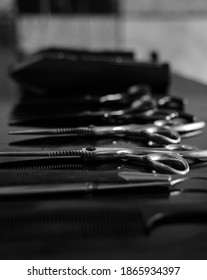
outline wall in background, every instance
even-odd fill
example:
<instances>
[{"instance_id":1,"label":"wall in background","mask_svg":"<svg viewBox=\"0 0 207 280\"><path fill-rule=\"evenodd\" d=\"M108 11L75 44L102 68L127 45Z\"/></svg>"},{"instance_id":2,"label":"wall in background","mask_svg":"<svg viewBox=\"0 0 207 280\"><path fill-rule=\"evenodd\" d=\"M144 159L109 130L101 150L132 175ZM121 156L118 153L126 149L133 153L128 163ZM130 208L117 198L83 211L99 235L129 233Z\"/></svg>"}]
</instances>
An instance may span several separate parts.
<instances>
[{"instance_id":1,"label":"wall in background","mask_svg":"<svg viewBox=\"0 0 207 280\"><path fill-rule=\"evenodd\" d=\"M207 57L206 53L207 45L207 1L203 0L122 0L122 9L124 16L123 27L124 47L136 49L141 57L145 56L145 53L150 51L152 47L158 51L163 59L169 60L173 68L176 72L184 75L207 83Z\"/></svg>"},{"instance_id":2,"label":"wall in background","mask_svg":"<svg viewBox=\"0 0 207 280\"><path fill-rule=\"evenodd\" d=\"M126 13L148 13L152 14L159 13L166 13L164 12L173 13L183 13L187 14L196 13L206 13L207 9L207 2L204 0L150 0L121 0L121 2L122 10Z\"/></svg>"},{"instance_id":3,"label":"wall in background","mask_svg":"<svg viewBox=\"0 0 207 280\"><path fill-rule=\"evenodd\" d=\"M29 53L39 48L52 45L69 47L106 48L124 48L136 50L139 59L146 58L151 50L156 50L160 53L161 59L169 61L175 71L187 76L207 83L207 57L206 53L207 45L207 0L149 0L104 0L105 6L95 5L100 2L96 0L33 0L32 3L37 8L33 12L24 10L26 5L22 5L24 9L20 9L16 19L17 45L19 49ZM11 0L0 0L0 7L13 7L15 3ZM19 5L25 1L28 5L28 10L32 7L28 0L16 0Z\"/></svg>"}]
</instances>

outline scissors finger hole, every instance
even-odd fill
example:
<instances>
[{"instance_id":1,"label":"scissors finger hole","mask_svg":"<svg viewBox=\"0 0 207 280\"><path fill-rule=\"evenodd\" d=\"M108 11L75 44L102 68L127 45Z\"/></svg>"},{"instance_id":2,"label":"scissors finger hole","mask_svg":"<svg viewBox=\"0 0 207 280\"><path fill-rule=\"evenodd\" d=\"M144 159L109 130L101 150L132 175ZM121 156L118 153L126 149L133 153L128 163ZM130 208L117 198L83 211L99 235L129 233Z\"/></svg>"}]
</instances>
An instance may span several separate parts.
<instances>
[{"instance_id":1,"label":"scissors finger hole","mask_svg":"<svg viewBox=\"0 0 207 280\"><path fill-rule=\"evenodd\" d=\"M175 131L166 127L150 127L140 131L140 135L146 138L147 140L163 144L175 144L179 143L181 139L179 134Z\"/></svg>"},{"instance_id":2,"label":"scissors finger hole","mask_svg":"<svg viewBox=\"0 0 207 280\"><path fill-rule=\"evenodd\" d=\"M153 154L148 154L146 157L147 162L148 162L155 171L163 173L177 174L184 175L188 173L189 171L189 166L186 160L184 159L180 156L176 154L163 154L155 153Z\"/></svg>"}]
</instances>

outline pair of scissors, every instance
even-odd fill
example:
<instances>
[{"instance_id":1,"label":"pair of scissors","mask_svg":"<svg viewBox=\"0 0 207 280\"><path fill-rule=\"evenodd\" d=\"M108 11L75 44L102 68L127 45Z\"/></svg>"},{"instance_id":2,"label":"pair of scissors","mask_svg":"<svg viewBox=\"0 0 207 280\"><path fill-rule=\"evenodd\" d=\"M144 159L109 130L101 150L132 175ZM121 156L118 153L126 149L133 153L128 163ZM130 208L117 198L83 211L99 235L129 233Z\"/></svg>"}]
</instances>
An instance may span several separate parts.
<instances>
[{"instance_id":1,"label":"pair of scissors","mask_svg":"<svg viewBox=\"0 0 207 280\"><path fill-rule=\"evenodd\" d=\"M181 139L179 134L174 130L172 128L152 125L139 125L133 124L135 125L111 126L101 126L97 127L91 126L87 127L67 128L45 129L40 129L17 131L12 131L8 134L15 135L62 135L88 137L123 137L134 138L139 140L152 141L159 144L166 144L173 143L171 144L179 143Z\"/></svg>"},{"instance_id":2,"label":"pair of scissors","mask_svg":"<svg viewBox=\"0 0 207 280\"><path fill-rule=\"evenodd\" d=\"M184 124L184 123L172 125L174 124L170 122L155 121L154 124L156 125L140 125L134 124L118 126L91 126L87 127L67 128L34 129L28 130L14 131L10 131L9 134L14 135L63 135L87 137L99 136L110 137L126 137L128 136L140 139L144 138L146 140L151 141L156 143L165 144L170 143L175 144L180 142L180 135L183 136L189 133L194 133L202 130L205 126L205 122L201 121Z\"/></svg>"},{"instance_id":3,"label":"pair of scissors","mask_svg":"<svg viewBox=\"0 0 207 280\"><path fill-rule=\"evenodd\" d=\"M0 163L0 170L45 170L74 170L85 171L96 170L100 171L119 170L136 170L136 172L150 172L150 166L138 166L136 162L129 162L125 161L119 162L111 160L107 161L102 161L98 162L93 160L94 161L83 161L79 158L55 157L54 158L48 157L45 158L25 159L12 160L8 159ZM153 153L157 152L160 153L177 152L187 160L190 165L191 169L196 168L202 166L206 166L207 159L205 150L200 150L196 147L191 145L179 144L169 144L164 146L164 148L157 148L153 149L145 148L145 152ZM192 152L194 149L194 155ZM187 153L184 152L187 151ZM191 151L191 153L188 152Z\"/></svg>"},{"instance_id":4,"label":"pair of scissors","mask_svg":"<svg viewBox=\"0 0 207 280\"><path fill-rule=\"evenodd\" d=\"M168 173L186 175L189 171L189 166L186 160L179 154L169 150L165 149L161 149L139 148L133 149L117 148L111 147L113 148L99 147L100 148L92 147L87 147L80 149L54 150L50 151L22 151L0 152L0 157L34 157L67 158L80 158L84 161L105 161L116 160L129 162L135 163L139 165L145 165L153 171L161 173Z\"/></svg>"}]
</instances>

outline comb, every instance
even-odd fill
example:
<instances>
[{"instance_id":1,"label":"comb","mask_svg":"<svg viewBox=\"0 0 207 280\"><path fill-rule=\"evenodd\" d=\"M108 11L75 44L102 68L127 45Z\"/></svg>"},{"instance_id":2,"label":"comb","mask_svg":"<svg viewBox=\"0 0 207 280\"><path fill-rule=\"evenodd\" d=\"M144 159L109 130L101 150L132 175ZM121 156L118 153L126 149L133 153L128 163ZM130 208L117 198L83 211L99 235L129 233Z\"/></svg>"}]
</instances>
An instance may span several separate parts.
<instances>
[{"instance_id":1,"label":"comb","mask_svg":"<svg viewBox=\"0 0 207 280\"><path fill-rule=\"evenodd\" d=\"M64 245L73 244L73 242L102 240L106 239L109 240L131 238L138 238L141 236L146 236L151 233L155 228L166 225L187 223L192 224L207 224L207 210L206 205L184 205L177 205L176 210L171 206L164 206L154 207L145 213L139 207L133 206L126 207L118 205L112 206L109 202L106 207L101 202L99 207L97 203L83 202L79 201L75 207L73 204L67 206L63 204L46 207L44 203L36 209L24 209L13 211L8 211L0 214L0 243L5 242L20 242L26 244L32 242L41 241L41 243L48 242L54 242Z\"/></svg>"}]
</instances>

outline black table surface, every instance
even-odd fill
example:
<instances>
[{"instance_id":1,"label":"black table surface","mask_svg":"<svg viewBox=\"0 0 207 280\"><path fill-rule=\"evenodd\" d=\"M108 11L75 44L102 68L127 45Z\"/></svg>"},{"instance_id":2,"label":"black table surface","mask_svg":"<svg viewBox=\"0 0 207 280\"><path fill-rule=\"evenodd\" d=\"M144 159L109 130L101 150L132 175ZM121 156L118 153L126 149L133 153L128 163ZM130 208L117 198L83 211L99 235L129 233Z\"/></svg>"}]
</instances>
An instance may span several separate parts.
<instances>
[{"instance_id":1,"label":"black table surface","mask_svg":"<svg viewBox=\"0 0 207 280\"><path fill-rule=\"evenodd\" d=\"M171 195L167 194L154 196L144 196L135 192L131 193L122 192L110 195L106 194L102 195L71 196L67 195L38 198L0 198L0 259L7 259L207 259L207 223L190 223L181 223L163 224L147 232L146 228L150 217L168 210L172 211L193 210L198 210L200 206L207 207L207 193L182 193ZM0 54L1 61L0 68L0 123L1 133L0 146L2 151L16 150L17 146L10 144L21 139L17 136L9 136L8 131L15 128L8 125L9 116L14 105L18 101L17 87L9 78L7 74L8 67L13 58L9 51L2 50ZM187 98L189 102L186 107L187 111L196 115L198 119L207 121L206 107L207 97L207 86L173 74L170 90L171 95ZM201 148L207 148L207 133L204 129L204 133L195 137L181 140L183 143L195 145ZM196 187L205 187L205 180L190 180L181 184L183 188L191 186ZM17 178L25 172L13 171L1 171L0 176L7 178ZM200 169L192 170L190 174L197 173L206 176L207 168L204 164ZM17 149L28 149L28 147L21 146ZM49 173L45 172L45 176L49 176ZM66 223L70 219L70 226ZM34 177L38 172L33 172Z\"/></svg>"}]
</instances>

